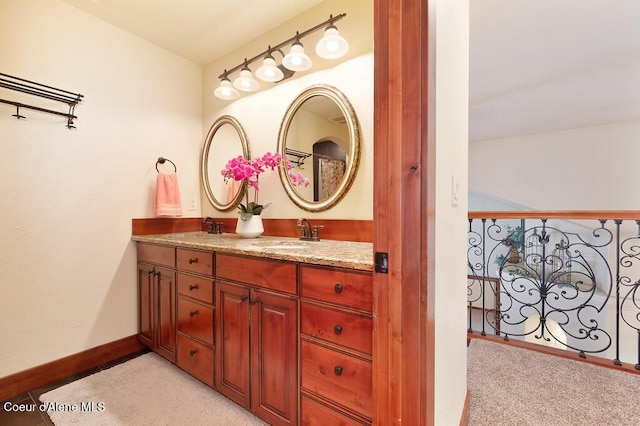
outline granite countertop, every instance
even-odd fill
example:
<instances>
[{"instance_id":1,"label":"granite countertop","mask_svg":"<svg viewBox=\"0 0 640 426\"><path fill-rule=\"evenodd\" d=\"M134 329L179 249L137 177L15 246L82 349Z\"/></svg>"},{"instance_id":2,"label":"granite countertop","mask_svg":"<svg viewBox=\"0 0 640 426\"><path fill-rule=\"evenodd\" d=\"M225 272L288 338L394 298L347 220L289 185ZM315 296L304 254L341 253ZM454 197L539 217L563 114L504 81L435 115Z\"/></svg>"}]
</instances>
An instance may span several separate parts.
<instances>
[{"instance_id":1,"label":"granite countertop","mask_svg":"<svg viewBox=\"0 0 640 426\"><path fill-rule=\"evenodd\" d=\"M136 235L132 237L134 241L178 247L210 250L226 253L247 255L314 264L341 267L369 271L373 270L373 247L372 243L327 240L315 241L304 241L294 238L264 236L251 239L244 239L235 234L209 234L205 232L184 232L180 233L144 235Z\"/></svg>"}]
</instances>

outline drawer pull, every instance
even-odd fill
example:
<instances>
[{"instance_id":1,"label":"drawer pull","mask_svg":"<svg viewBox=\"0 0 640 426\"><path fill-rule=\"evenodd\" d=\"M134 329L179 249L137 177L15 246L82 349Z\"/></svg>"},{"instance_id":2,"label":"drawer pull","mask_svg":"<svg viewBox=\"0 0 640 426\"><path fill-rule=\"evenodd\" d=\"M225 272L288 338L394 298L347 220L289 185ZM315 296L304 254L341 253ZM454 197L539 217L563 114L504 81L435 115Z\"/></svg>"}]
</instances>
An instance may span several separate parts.
<instances>
[{"instance_id":1,"label":"drawer pull","mask_svg":"<svg viewBox=\"0 0 640 426\"><path fill-rule=\"evenodd\" d=\"M333 329L335 334L338 335L340 335L342 333L343 329L344 328L340 325L335 325Z\"/></svg>"},{"instance_id":2,"label":"drawer pull","mask_svg":"<svg viewBox=\"0 0 640 426\"><path fill-rule=\"evenodd\" d=\"M197 310L195 311L190 311L189 314L190 317L195 317L193 316L197 315L198 311Z\"/></svg>"},{"instance_id":3,"label":"drawer pull","mask_svg":"<svg viewBox=\"0 0 640 426\"><path fill-rule=\"evenodd\" d=\"M192 348L189 352L190 356L194 356L197 352L197 350L193 349Z\"/></svg>"},{"instance_id":4,"label":"drawer pull","mask_svg":"<svg viewBox=\"0 0 640 426\"><path fill-rule=\"evenodd\" d=\"M341 293L343 291L343 287L342 284L338 283L337 282L334 286L334 289L335 293Z\"/></svg>"},{"instance_id":5,"label":"drawer pull","mask_svg":"<svg viewBox=\"0 0 640 426\"><path fill-rule=\"evenodd\" d=\"M341 366L335 366L334 368L334 372L337 376L341 376L343 372L343 367Z\"/></svg>"},{"instance_id":6,"label":"drawer pull","mask_svg":"<svg viewBox=\"0 0 640 426\"><path fill-rule=\"evenodd\" d=\"M191 291L196 290L198 289L198 285L196 284L192 285L189 285L189 290Z\"/></svg>"},{"instance_id":7,"label":"drawer pull","mask_svg":"<svg viewBox=\"0 0 640 426\"><path fill-rule=\"evenodd\" d=\"M188 261L189 264L193 264L198 262L198 258L190 258Z\"/></svg>"}]
</instances>

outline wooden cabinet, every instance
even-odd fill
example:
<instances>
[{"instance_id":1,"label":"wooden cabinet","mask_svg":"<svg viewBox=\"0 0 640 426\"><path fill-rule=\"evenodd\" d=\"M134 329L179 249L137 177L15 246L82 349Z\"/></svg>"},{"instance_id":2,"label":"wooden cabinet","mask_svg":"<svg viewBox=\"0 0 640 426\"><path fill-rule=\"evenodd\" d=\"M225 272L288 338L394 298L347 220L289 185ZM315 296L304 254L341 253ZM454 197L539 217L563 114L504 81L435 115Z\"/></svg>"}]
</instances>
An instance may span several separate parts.
<instances>
[{"instance_id":1,"label":"wooden cabinet","mask_svg":"<svg viewBox=\"0 0 640 426\"><path fill-rule=\"evenodd\" d=\"M215 381L215 344L214 283L213 274L214 256L212 252L193 250L178 248L176 256L178 297L177 302L177 363L179 367L213 388Z\"/></svg>"},{"instance_id":2,"label":"wooden cabinet","mask_svg":"<svg viewBox=\"0 0 640 426\"><path fill-rule=\"evenodd\" d=\"M139 340L187 372L273 425L371 425L373 408L372 389L372 272L312 265L181 247L172 247L138 242Z\"/></svg>"},{"instance_id":3,"label":"wooden cabinet","mask_svg":"<svg viewBox=\"0 0 640 426\"><path fill-rule=\"evenodd\" d=\"M216 389L245 408L250 408L250 321L248 300L249 296L249 288L218 281L216 288L216 320L218 327L217 339L218 359L216 381Z\"/></svg>"},{"instance_id":4,"label":"wooden cabinet","mask_svg":"<svg viewBox=\"0 0 640 426\"><path fill-rule=\"evenodd\" d=\"M372 277L370 273L331 268L316 267L301 265L301 333L300 342L301 388L301 424L314 424L321 419L336 424L371 424L373 411L372 388Z\"/></svg>"},{"instance_id":5,"label":"wooden cabinet","mask_svg":"<svg viewBox=\"0 0 640 426\"><path fill-rule=\"evenodd\" d=\"M310 397L304 393L301 398L301 425L306 426L330 425L333 426L358 426L367 425L368 423L353 417L351 417L344 413L336 410L330 406Z\"/></svg>"},{"instance_id":6,"label":"wooden cabinet","mask_svg":"<svg viewBox=\"0 0 640 426\"><path fill-rule=\"evenodd\" d=\"M176 289L176 275L174 270L159 265L172 266L170 253L173 249L165 247L139 244L138 258L142 260L138 262L138 287L139 309L138 317L139 327L139 340L144 344L169 360L175 363L176 339L176 319L175 315Z\"/></svg>"},{"instance_id":7,"label":"wooden cabinet","mask_svg":"<svg viewBox=\"0 0 640 426\"><path fill-rule=\"evenodd\" d=\"M217 338L218 362L216 381L217 390L273 425L297 425L297 298L257 287L242 281L260 282L260 278L276 271L282 282L270 281L270 287L287 287L292 279L294 284L291 290L295 291L295 264L272 261L253 264L254 268L229 269L223 266L226 260L234 264L257 260L230 256L218 256L216 266L217 275L216 290L216 317L219 332ZM232 283L229 279L238 281Z\"/></svg>"}]
</instances>

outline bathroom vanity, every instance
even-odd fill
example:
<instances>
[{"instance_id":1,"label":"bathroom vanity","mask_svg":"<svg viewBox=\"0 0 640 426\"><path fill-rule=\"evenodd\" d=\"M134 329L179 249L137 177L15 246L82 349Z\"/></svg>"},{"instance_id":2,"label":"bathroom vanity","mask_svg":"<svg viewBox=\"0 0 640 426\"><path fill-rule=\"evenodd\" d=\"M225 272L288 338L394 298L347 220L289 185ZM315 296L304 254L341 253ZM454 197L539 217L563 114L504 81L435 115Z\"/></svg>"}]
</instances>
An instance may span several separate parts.
<instances>
[{"instance_id":1,"label":"bathroom vanity","mask_svg":"<svg viewBox=\"0 0 640 426\"><path fill-rule=\"evenodd\" d=\"M244 240L233 234L209 234L202 231L170 234L133 236L138 251L139 337L141 342L176 365L269 423L276 425L323 425L330 424L353 425L372 424L372 277L373 259L371 243L332 241L302 241L290 238L266 237Z\"/></svg>"}]
</instances>

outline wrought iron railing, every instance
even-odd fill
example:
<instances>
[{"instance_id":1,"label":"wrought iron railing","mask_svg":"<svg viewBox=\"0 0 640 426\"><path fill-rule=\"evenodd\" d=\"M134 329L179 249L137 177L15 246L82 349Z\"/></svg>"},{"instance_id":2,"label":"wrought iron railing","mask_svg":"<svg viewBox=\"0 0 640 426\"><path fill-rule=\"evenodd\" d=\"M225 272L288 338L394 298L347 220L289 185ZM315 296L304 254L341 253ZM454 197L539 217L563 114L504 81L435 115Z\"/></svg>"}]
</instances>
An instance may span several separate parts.
<instances>
[{"instance_id":1,"label":"wrought iron railing","mask_svg":"<svg viewBox=\"0 0 640 426\"><path fill-rule=\"evenodd\" d=\"M592 354L612 359L614 364L629 363L640 369L640 212L616 211L592 212L470 212L468 227L468 331L500 335L507 340L513 338L579 352L581 357Z\"/></svg>"}]
</instances>

